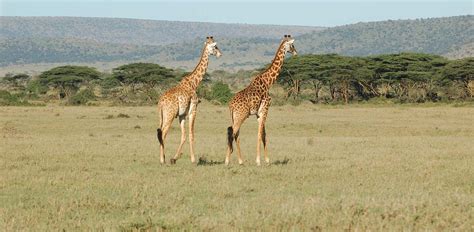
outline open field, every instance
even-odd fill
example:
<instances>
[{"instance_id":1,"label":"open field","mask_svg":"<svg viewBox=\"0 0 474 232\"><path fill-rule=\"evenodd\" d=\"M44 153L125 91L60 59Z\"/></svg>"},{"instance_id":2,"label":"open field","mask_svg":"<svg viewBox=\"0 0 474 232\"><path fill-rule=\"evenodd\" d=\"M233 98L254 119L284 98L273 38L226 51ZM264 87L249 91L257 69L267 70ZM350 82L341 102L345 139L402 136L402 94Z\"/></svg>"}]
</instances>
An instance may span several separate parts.
<instances>
[{"instance_id":1,"label":"open field","mask_svg":"<svg viewBox=\"0 0 474 232\"><path fill-rule=\"evenodd\" d=\"M271 165L259 167L255 166L255 153L257 124L254 116L248 119L241 131L241 142L246 163L239 166L234 152L230 167L223 166L226 146L226 129L229 125L228 108L203 104L198 107L196 126L196 153L207 160L196 166L190 163L187 143L182 158L173 166L159 164L159 147L156 138L157 113L155 107L0 107L0 230L88 230L175 229L229 230L248 229L315 230L454 230L465 231L474 230L474 108L445 106L428 107L402 106L383 107L353 106L324 107L311 105L271 107L267 124ZM179 138L176 119L173 129L167 140L167 160L174 154Z\"/></svg>"}]
</instances>

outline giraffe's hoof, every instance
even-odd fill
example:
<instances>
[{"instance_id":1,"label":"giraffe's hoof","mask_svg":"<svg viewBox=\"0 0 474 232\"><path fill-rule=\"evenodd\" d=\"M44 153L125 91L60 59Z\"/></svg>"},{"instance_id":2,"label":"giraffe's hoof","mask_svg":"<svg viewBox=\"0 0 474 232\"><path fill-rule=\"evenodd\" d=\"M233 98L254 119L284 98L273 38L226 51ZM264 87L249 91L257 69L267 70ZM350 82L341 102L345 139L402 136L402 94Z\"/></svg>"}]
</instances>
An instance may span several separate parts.
<instances>
[{"instance_id":1,"label":"giraffe's hoof","mask_svg":"<svg viewBox=\"0 0 474 232\"><path fill-rule=\"evenodd\" d=\"M266 159L265 160L266 164L270 164L270 159L268 158Z\"/></svg>"},{"instance_id":2,"label":"giraffe's hoof","mask_svg":"<svg viewBox=\"0 0 474 232\"><path fill-rule=\"evenodd\" d=\"M172 158L171 160L170 158L170 164L176 164L176 159Z\"/></svg>"}]
</instances>

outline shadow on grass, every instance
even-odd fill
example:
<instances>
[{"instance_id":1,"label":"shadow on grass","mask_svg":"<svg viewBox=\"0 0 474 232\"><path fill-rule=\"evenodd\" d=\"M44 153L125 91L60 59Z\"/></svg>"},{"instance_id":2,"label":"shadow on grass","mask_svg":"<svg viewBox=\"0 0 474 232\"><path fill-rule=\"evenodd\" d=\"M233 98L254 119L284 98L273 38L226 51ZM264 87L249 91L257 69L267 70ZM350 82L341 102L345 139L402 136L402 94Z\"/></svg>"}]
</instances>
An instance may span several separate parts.
<instances>
[{"instance_id":1,"label":"shadow on grass","mask_svg":"<svg viewBox=\"0 0 474 232\"><path fill-rule=\"evenodd\" d=\"M224 163L224 161L220 161L208 160L204 157L200 157L198 161L197 166L206 166L223 165ZM286 165L289 163L290 159L289 160L286 156L283 160L277 160L273 162L271 162L271 165Z\"/></svg>"},{"instance_id":2,"label":"shadow on grass","mask_svg":"<svg viewBox=\"0 0 474 232\"><path fill-rule=\"evenodd\" d=\"M272 165L287 165L289 163L290 159L289 160L286 156L283 160L277 160L273 162L272 161Z\"/></svg>"},{"instance_id":3,"label":"shadow on grass","mask_svg":"<svg viewBox=\"0 0 474 232\"><path fill-rule=\"evenodd\" d=\"M204 157L200 157L197 164L199 166L209 166L220 165L224 164L224 161L220 161L208 160Z\"/></svg>"},{"instance_id":4,"label":"shadow on grass","mask_svg":"<svg viewBox=\"0 0 474 232\"><path fill-rule=\"evenodd\" d=\"M169 229L164 226L156 223L153 223L151 218L149 218L145 221L147 222L137 222L131 223L127 225L121 226L119 227L119 231L125 232L140 231L161 231Z\"/></svg>"}]
</instances>

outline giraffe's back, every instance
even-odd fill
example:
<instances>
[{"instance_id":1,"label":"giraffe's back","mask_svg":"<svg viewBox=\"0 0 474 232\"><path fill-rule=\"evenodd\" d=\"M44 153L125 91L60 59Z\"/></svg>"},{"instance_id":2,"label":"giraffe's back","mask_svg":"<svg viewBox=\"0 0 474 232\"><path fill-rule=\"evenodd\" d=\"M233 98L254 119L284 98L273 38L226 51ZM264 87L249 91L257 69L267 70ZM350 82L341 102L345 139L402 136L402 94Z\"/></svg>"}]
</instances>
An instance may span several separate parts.
<instances>
[{"instance_id":1,"label":"giraffe's back","mask_svg":"<svg viewBox=\"0 0 474 232\"><path fill-rule=\"evenodd\" d=\"M235 95L231 101L230 100L229 106L233 112L238 112L248 114L246 115L251 115L256 114L260 106L263 96L266 93L263 93L257 90L251 86L248 86L248 87L242 90Z\"/></svg>"},{"instance_id":2,"label":"giraffe's back","mask_svg":"<svg viewBox=\"0 0 474 232\"><path fill-rule=\"evenodd\" d=\"M160 98L159 103L159 107L160 107L171 114L180 115L185 114L187 109L188 109L192 96L192 95L183 89L178 85L166 91Z\"/></svg>"}]
</instances>

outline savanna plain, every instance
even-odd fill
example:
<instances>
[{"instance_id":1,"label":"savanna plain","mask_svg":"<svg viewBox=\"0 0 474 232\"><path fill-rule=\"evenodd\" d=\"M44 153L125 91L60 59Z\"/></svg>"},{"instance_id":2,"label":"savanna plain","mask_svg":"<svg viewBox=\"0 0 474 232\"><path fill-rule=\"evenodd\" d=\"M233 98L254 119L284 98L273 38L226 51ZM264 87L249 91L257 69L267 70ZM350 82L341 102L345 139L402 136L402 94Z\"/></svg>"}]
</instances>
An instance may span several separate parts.
<instances>
[{"instance_id":1,"label":"savanna plain","mask_svg":"<svg viewBox=\"0 0 474 232\"><path fill-rule=\"evenodd\" d=\"M226 150L226 128L230 125L227 107L204 103L199 105L196 123L195 149L200 161L196 164L190 164L188 143L176 165L160 165L156 129L159 121L156 107L70 107L56 106L34 107L0 107L0 219L0 231L29 230L33 231L62 230L216 230L314 230L447 230L474 231L474 106L437 105L426 106L404 105L378 106L367 105L327 106L305 104L298 106L271 106L267 125L270 165L255 166L255 155L257 136L257 124L255 116L247 119L240 134L245 165L238 165L235 152L228 167L223 164ZM166 140L167 161L173 156L179 141L179 130L177 120Z\"/></svg>"}]
</instances>

